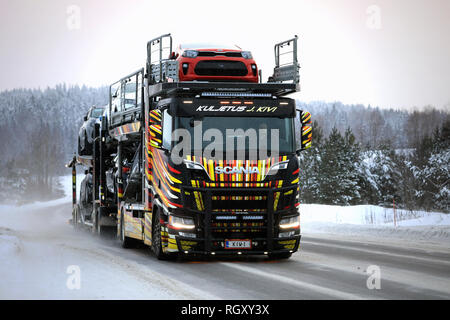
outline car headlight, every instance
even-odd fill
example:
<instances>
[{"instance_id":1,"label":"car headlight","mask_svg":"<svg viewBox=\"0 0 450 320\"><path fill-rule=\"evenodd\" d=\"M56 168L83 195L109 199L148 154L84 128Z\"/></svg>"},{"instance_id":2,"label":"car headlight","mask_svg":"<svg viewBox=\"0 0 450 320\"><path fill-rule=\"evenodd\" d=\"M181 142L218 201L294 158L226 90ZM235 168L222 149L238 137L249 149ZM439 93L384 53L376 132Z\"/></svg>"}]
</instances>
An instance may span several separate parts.
<instances>
[{"instance_id":1,"label":"car headlight","mask_svg":"<svg viewBox=\"0 0 450 320\"><path fill-rule=\"evenodd\" d=\"M243 58L248 59L252 59L252 55L250 51L242 51L241 53Z\"/></svg>"},{"instance_id":2,"label":"car headlight","mask_svg":"<svg viewBox=\"0 0 450 320\"><path fill-rule=\"evenodd\" d=\"M282 229L296 229L300 227L300 216L293 216L295 217L290 217L281 219L279 226Z\"/></svg>"},{"instance_id":3,"label":"car headlight","mask_svg":"<svg viewBox=\"0 0 450 320\"><path fill-rule=\"evenodd\" d=\"M198 56L198 51L194 50L185 50L182 55L183 57L194 58Z\"/></svg>"},{"instance_id":4,"label":"car headlight","mask_svg":"<svg viewBox=\"0 0 450 320\"><path fill-rule=\"evenodd\" d=\"M193 229L195 228L195 224L193 219L191 218L183 218L170 215L169 218L169 225L170 225L175 229Z\"/></svg>"}]
</instances>

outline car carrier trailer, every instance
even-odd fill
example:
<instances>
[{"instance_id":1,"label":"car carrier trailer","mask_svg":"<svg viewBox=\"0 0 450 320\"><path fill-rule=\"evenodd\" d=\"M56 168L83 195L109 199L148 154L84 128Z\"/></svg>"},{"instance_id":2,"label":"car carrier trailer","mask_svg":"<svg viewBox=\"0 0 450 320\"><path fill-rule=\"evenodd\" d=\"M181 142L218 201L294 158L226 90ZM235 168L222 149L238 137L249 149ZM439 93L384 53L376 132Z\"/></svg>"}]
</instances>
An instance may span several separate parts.
<instances>
[{"instance_id":1,"label":"car carrier trailer","mask_svg":"<svg viewBox=\"0 0 450 320\"><path fill-rule=\"evenodd\" d=\"M99 235L112 228L123 246L128 249L140 241L149 246L159 260L180 254L227 255L261 254L276 258L287 258L300 247L299 197L299 172L298 153L311 146L311 114L296 109L295 101L286 96L299 90L299 81L297 55L297 37L275 45L275 70L268 83L177 81L178 67L172 59L163 59L162 51L166 48L171 51L172 39L168 34L147 42L147 66L110 85L109 104L104 114L95 125L92 156L76 155L67 166L73 169L73 199L72 222L75 227L86 228ZM174 157L176 142L171 134L177 130L194 134L200 124L204 130L214 129L224 132L228 128L251 129L257 125L279 129L281 144L276 156L248 159L249 149L239 154L238 150L232 150L233 158L217 159L205 156L203 142L191 141L191 148L178 159ZM76 183L77 165L87 168L79 200L77 200ZM284 53L292 57L289 63L281 64L281 58Z\"/></svg>"}]
</instances>

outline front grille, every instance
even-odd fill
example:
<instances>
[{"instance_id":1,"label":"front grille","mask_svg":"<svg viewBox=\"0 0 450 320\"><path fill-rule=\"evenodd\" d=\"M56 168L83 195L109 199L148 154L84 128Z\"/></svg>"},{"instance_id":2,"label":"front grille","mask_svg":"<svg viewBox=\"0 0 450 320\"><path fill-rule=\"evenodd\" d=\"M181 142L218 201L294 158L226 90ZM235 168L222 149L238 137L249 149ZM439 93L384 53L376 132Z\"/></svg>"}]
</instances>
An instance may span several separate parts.
<instances>
[{"instance_id":1,"label":"front grille","mask_svg":"<svg viewBox=\"0 0 450 320\"><path fill-rule=\"evenodd\" d=\"M244 76L248 74L248 71L245 64L239 61L230 61L212 60L207 61L202 61L198 62L194 70L197 75L206 76Z\"/></svg>"},{"instance_id":2,"label":"front grille","mask_svg":"<svg viewBox=\"0 0 450 320\"><path fill-rule=\"evenodd\" d=\"M267 234L267 218L265 214L240 214L239 215L214 213L211 217L211 224L210 226L212 239L241 238L241 239L248 238L252 238L265 237ZM247 219L252 216L255 219Z\"/></svg>"},{"instance_id":3,"label":"front grille","mask_svg":"<svg viewBox=\"0 0 450 320\"><path fill-rule=\"evenodd\" d=\"M198 56L209 56L209 57L214 56L218 56L235 57L242 57L242 56L241 52L222 52L204 51L199 51L198 54Z\"/></svg>"},{"instance_id":4,"label":"front grille","mask_svg":"<svg viewBox=\"0 0 450 320\"><path fill-rule=\"evenodd\" d=\"M295 209L296 193L295 189L296 185L280 191L274 190L271 205L269 205L269 191L251 187L244 191L240 187L240 190L233 190L233 188L219 188L211 189L210 194L210 208L212 213L221 212L242 212L255 213L259 212L264 213L268 211L269 206L275 211ZM194 187L190 192L184 192L184 208L205 212L207 203L207 193L204 189L196 191Z\"/></svg>"},{"instance_id":5,"label":"front grille","mask_svg":"<svg viewBox=\"0 0 450 320\"><path fill-rule=\"evenodd\" d=\"M235 239L258 238L262 238L266 237L267 233L267 223L265 219L264 220L248 222L217 222L215 221L211 223L211 234L213 239Z\"/></svg>"},{"instance_id":6,"label":"front grille","mask_svg":"<svg viewBox=\"0 0 450 320\"><path fill-rule=\"evenodd\" d=\"M212 211L211 220L211 232L213 238L246 238L265 237L267 232L266 228L267 224L267 214L268 199L267 192L254 190L242 191L225 191L216 190L211 193L211 207Z\"/></svg>"},{"instance_id":7,"label":"front grille","mask_svg":"<svg viewBox=\"0 0 450 320\"><path fill-rule=\"evenodd\" d=\"M241 192L231 191L225 192L217 191L212 193L211 200L211 207L212 211L243 211L241 210L250 211L266 211L267 207L267 192L250 191L246 192Z\"/></svg>"}]
</instances>

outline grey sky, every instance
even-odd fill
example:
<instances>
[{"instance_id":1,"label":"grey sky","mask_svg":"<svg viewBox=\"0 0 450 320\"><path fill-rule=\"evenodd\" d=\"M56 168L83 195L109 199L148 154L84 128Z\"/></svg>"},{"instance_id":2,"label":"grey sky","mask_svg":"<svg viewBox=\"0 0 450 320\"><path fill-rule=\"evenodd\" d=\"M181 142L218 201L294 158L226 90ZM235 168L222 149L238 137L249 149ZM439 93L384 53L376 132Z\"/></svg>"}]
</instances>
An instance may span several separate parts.
<instances>
[{"instance_id":1,"label":"grey sky","mask_svg":"<svg viewBox=\"0 0 450 320\"><path fill-rule=\"evenodd\" d=\"M175 43L208 41L224 43L234 43L252 52L266 79L273 67L273 44L297 34L300 39L301 84L303 90L296 97L304 101L319 100L369 104L384 107L404 108L421 107L429 104L450 110L450 0L387 0L265 1L210 0L200 1L148 1L12 0L0 0L0 71L0 90L22 87L28 88L52 86L58 83L83 84L94 86L110 83L144 65L146 41L163 33L172 33ZM79 25L71 8L71 4L80 9Z\"/></svg>"}]
</instances>

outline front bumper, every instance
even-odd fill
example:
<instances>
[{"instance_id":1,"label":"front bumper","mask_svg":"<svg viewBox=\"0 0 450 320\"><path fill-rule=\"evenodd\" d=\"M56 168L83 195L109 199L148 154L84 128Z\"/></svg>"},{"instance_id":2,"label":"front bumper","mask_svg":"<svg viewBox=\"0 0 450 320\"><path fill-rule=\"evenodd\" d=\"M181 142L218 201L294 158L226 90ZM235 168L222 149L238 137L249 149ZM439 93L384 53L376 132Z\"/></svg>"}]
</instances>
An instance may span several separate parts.
<instances>
[{"instance_id":1,"label":"front bumper","mask_svg":"<svg viewBox=\"0 0 450 320\"><path fill-rule=\"evenodd\" d=\"M222 245L214 245L215 242L224 242L226 239L213 239L212 241L213 245L207 251L205 248L205 243L207 240L203 238L193 238L178 236L174 237L177 249L172 251L188 254L213 255L264 255L276 253L286 253L288 252L293 253L299 250L301 235L294 235L296 236L285 238L275 238L271 239L273 245L272 250L269 251L266 246L268 238L258 238L250 239L254 242L258 242L258 245L253 247L252 249L224 249Z\"/></svg>"}]
</instances>

